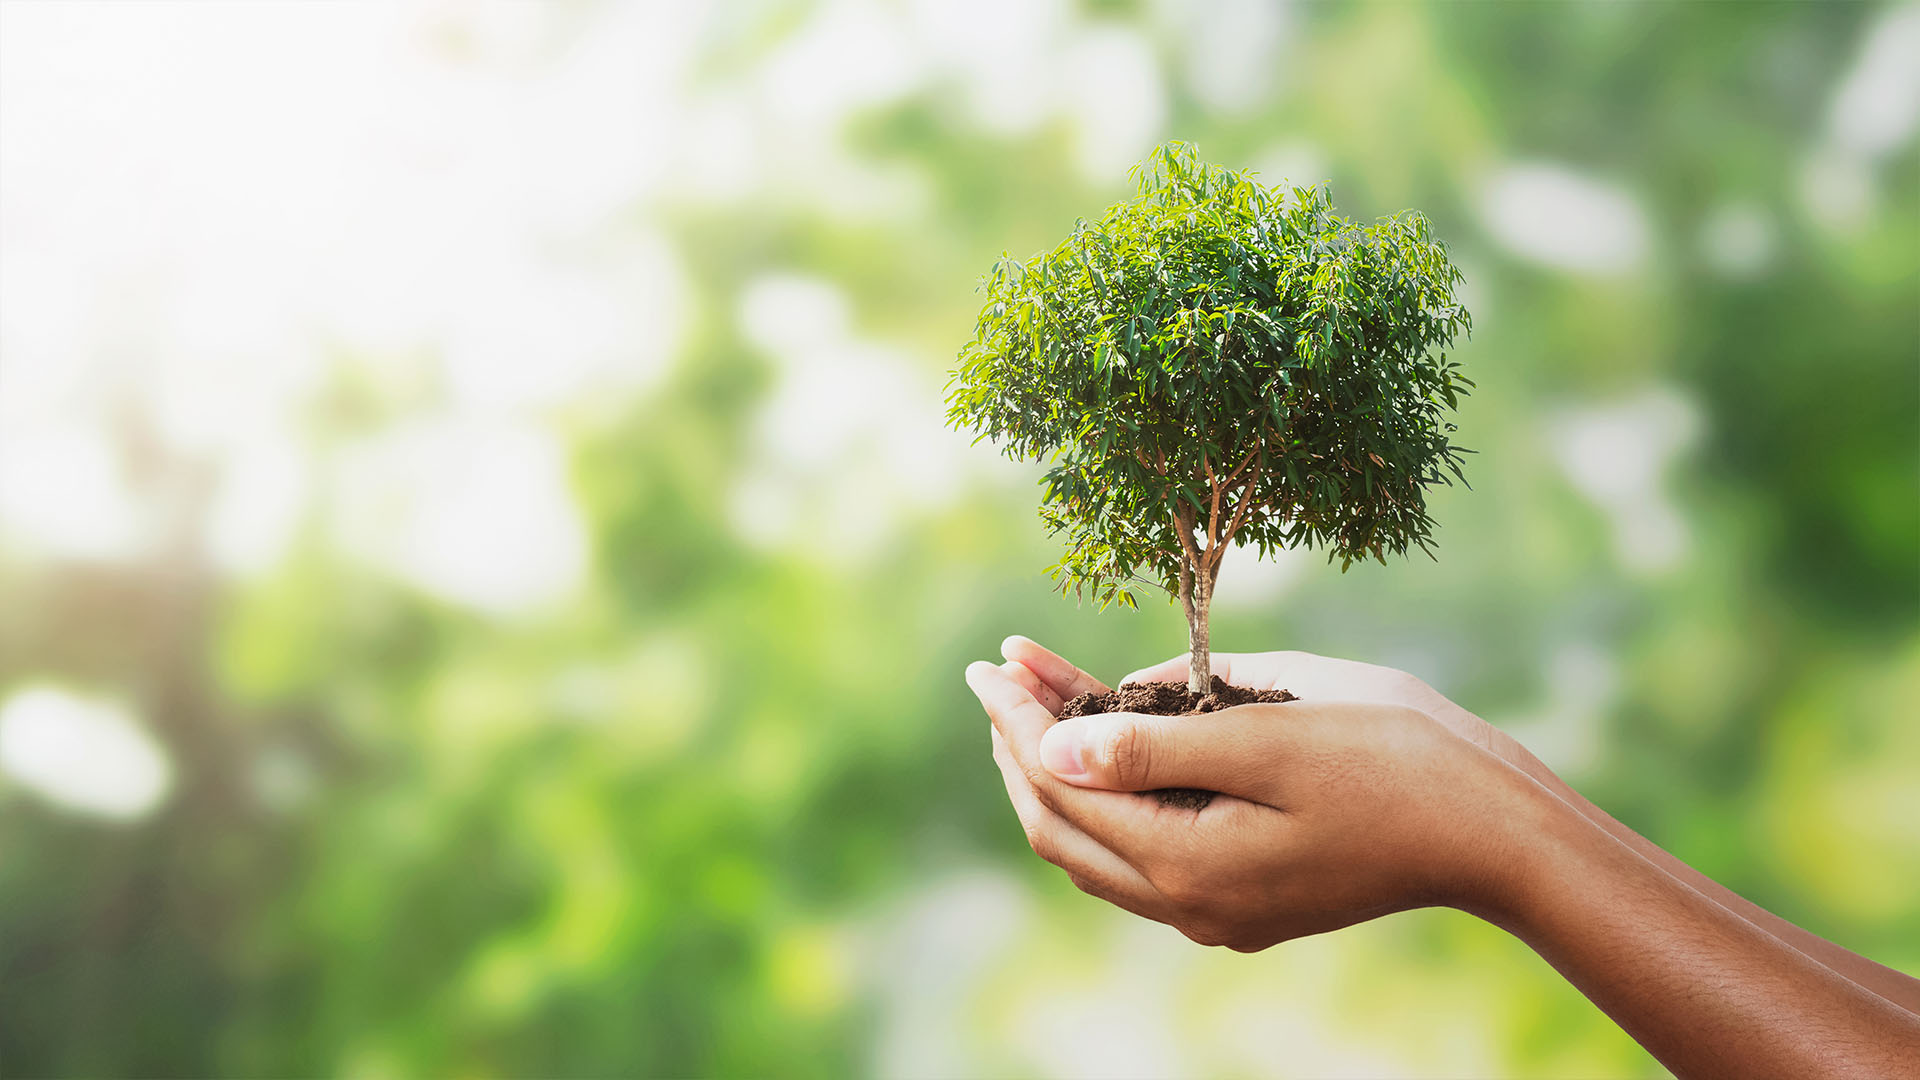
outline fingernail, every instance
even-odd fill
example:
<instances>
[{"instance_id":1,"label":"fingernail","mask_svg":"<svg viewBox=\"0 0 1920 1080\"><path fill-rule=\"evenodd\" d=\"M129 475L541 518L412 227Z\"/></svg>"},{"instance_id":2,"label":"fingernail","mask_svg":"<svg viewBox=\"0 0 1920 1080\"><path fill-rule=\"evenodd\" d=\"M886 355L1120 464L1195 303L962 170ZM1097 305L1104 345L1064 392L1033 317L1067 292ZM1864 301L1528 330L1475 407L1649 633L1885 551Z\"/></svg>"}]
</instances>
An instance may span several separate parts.
<instances>
[{"instance_id":1,"label":"fingernail","mask_svg":"<svg viewBox=\"0 0 1920 1080\"><path fill-rule=\"evenodd\" d=\"M1042 763L1050 772L1063 777L1084 776L1087 771L1082 759L1081 748L1084 726L1069 719L1055 725L1044 734L1039 750Z\"/></svg>"}]
</instances>

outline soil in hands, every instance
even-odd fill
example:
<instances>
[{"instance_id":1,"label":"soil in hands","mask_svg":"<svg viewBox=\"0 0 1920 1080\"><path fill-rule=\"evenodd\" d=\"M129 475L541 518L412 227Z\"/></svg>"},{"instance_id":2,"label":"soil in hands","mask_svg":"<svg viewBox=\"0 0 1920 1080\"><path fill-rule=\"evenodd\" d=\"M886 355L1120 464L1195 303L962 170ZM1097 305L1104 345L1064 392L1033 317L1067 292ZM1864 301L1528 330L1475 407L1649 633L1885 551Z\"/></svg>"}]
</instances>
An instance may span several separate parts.
<instances>
[{"instance_id":1,"label":"soil in hands","mask_svg":"<svg viewBox=\"0 0 1920 1080\"><path fill-rule=\"evenodd\" d=\"M1258 690L1230 685L1218 676L1213 676L1209 693L1196 695L1183 682L1126 683L1117 690L1081 694L1065 703L1057 719L1111 712L1124 712L1173 716L1198 714L1250 703L1282 703L1299 699L1286 689ZM1200 810L1210 803L1214 793L1202 790L1178 788L1152 792L1163 806Z\"/></svg>"}]
</instances>

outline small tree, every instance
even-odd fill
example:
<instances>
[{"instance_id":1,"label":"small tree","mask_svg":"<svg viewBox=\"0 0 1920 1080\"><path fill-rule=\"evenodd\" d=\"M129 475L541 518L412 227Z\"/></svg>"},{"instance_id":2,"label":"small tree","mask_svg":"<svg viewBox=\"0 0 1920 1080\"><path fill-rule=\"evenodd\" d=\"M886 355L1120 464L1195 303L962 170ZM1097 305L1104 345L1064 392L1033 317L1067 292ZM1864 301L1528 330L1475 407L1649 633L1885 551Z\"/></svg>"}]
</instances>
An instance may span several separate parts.
<instances>
[{"instance_id":1,"label":"small tree","mask_svg":"<svg viewBox=\"0 0 1920 1080\"><path fill-rule=\"evenodd\" d=\"M1343 565L1417 545L1432 556L1426 487L1463 477L1447 414L1471 385L1445 351L1471 320L1454 292L1462 278L1420 214L1407 211L1364 226L1335 215L1325 188L1268 188L1247 174L1200 162L1191 146L1176 142L1159 148L1131 172L1140 192L1093 223L1081 220L1062 244L1023 263L1003 255L983 281L986 304L949 384L948 421L996 441L1011 459L1051 460L1039 515L1068 548L1051 572L1058 587L1135 608L1135 583L1162 587L1180 600L1189 626L1191 691L1210 690L1209 613L1224 552L1235 543L1254 543L1263 557L1281 546L1322 546Z\"/></svg>"}]
</instances>

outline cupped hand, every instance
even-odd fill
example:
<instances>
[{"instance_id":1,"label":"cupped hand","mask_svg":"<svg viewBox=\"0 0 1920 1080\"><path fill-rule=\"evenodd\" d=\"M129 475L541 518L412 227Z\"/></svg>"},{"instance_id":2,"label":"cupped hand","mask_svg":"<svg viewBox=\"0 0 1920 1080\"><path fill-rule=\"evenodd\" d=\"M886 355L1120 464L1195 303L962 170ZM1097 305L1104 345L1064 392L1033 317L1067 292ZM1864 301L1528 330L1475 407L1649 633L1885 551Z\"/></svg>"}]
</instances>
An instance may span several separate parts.
<instances>
[{"instance_id":1,"label":"cupped hand","mask_svg":"<svg viewBox=\"0 0 1920 1080\"><path fill-rule=\"evenodd\" d=\"M1413 674L1388 667L1293 650L1242 654L1212 653L1212 672L1230 684L1255 689L1288 689L1303 700L1325 702L1341 701L1404 705L1424 712L1456 734L1490 752L1535 779L1556 787L1558 782L1545 765L1515 739L1455 703ZM1121 683L1186 680L1188 669L1188 655L1183 654L1127 675ZM1020 654L1052 653L1021 637L1013 640L1026 643Z\"/></svg>"},{"instance_id":2,"label":"cupped hand","mask_svg":"<svg viewBox=\"0 0 1920 1080\"><path fill-rule=\"evenodd\" d=\"M1025 639L1009 639L1007 664L974 663L966 677L993 721L995 757L1035 852L1066 870L1081 888L1139 914L1173 925L1194 940L1248 951L1412 907L1436 904L1481 908L1499 904L1505 858L1540 789L1516 771L1420 709L1399 703L1308 700L1276 705L1248 705L1185 718L1106 713L1054 723L1059 702L1102 684ZM1134 793L1166 787L1196 787L1223 793L1199 811L1164 806Z\"/></svg>"},{"instance_id":3,"label":"cupped hand","mask_svg":"<svg viewBox=\"0 0 1920 1080\"><path fill-rule=\"evenodd\" d=\"M1300 654L1215 657L1216 669L1236 684L1294 689L1304 700L1177 717L1098 713L1054 722L1060 702L1100 682L1027 639L1006 643L1007 665L976 663L966 675L992 719L995 756L1035 851L1068 871L1083 889L1178 928L1196 941L1248 951L1414 906L1448 903L1514 931L1678 1076L1920 1076L1914 981L1813 935L1745 901L1620 825L1550 776L1532 778L1500 753L1486 726L1449 703L1403 672ZM1200 810L1168 807L1135 791L1190 786L1224 792ZM1132 678L1177 678L1186 672L1183 657Z\"/></svg>"}]
</instances>

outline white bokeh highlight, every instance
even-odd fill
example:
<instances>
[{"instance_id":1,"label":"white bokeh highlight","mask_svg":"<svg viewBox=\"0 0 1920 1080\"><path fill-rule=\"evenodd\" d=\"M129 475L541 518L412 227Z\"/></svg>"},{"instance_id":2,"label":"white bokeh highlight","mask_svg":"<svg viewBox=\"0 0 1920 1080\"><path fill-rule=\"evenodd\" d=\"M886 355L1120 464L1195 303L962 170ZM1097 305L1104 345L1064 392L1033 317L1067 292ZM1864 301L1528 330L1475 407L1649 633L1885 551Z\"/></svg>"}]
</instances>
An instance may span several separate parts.
<instances>
[{"instance_id":1,"label":"white bokeh highlight","mask_svg":"<svg viewBox=\"0 0 1920 1080\"><path fill-rule=\"evenodd\" d=\"M1053 1077L1159 1077L1191 1075L1196 1071L1191 1051L1181 1039L1177 1020L1182 976L1190 972L1195 958L1190 942L1171 928L1109 910L1100 912L1101 924L1108 932L1098 956L1113 959L1111 977L1049 987L1042 993L1029 993L1016 1012L1011 1035L1039 1075Z\"/></svg>"},{"instance_id":2,"label":"white bokeh highlight","mask_svg":"<svg viewBox=\"0 0 1920 1080\"><path fill-rule=\"evenodd\" d=\"M1871 24L1855 62L1839 84L1829 105L1828 126L1834 142L1843 149L1872 158L1882 158L1895 152L1911 140L1920 121L1920 4L1908 3L1882 12Z\"/></svg>"},{"instance_id":3,"label":"white bokeh highlight","mask_svg":"<svg viewBox=\"0 0 1920 1080\"><path fill-rule=\"evenodd\" d=\"M927 67L919 53L919 42L909 33L907 23L893 7L869 0L829 0L764 62L757 77L771 116L783 127L798 127L817 136L829 132L852 112L897 100L921 84Z\"/></svg>"},{"instance_id":4,"label":"white bokeh highlight","mask_svg":"<svg viewBox=\"0 0 1920 1080\"><path fill-rule=\"evenodd\" d=\"M469 429L525 427L552 410L634 400L660 379L680 346L692 299L672 245L629 214L669 173L682 82L707 16L694 6L622 5L600 10L585 32L559 9L535 5L287 7L11 5L0 45L0 292L0 538L58 559L137 559L180 504L132 485L118 461L129 422L145 425L171 460L211 466L218 489L206 518L205 552L218 570L242 575L270 571L312 512L324 450L301 435L303 418L343 355L370 387L434 396ZM446 559L392 558L437 591L499 609L558 588L575 564L559 470L517 451L501 456L503 509L535 507L534 525L466 534ZM417 544L427 523L486 516L445 508L472 495L438 495L392 543ZM530 571L506 556L530 551L549 561Z\"/></svg>"},{"instance_id":5,"label":"white bokeh highlight","mask_svg":"<svg viewBox=\"0 0 1920 1080\"><path fill-rule=\"evenodd\" d=\"M146 548L152 533L130 481L124 458L99 429L56 416L40 420L25 418L11 425L0 419L0 522L13 542L35 553L85 561L114 561L133 557Z\"/></svg>"},{"instance_id":6,"label":"white bokeh highlight","mask_svg":"<svg viewBox=\"0 0 1920 1080\"><path fill-rule=\"evenodd\" d=\"M330 491L333 531L342 549L398 578L457 605L496 616L524 614L565 598L583 580L589 553L587 532L570 490L566 456L556 437L530 424L422 418L352 445L337 458Z\"/></svg>"},{"instance_id":7,"label":"white bokeh highlight","mask_svg":"<svg viewBox=\"0 0 1920 1080\"><path fill-rule=\"evenodd\" d=\"M110 701L84 697L55 686L37 685L17 690L0 707L0 773L53 805L79 814L120 822L131 822L152 813L166 797L172 781L171 766L163 750L125 707Z\"/></svg>"},{"instance_id":8,"label":"white bokeh highlight","mask_svg":"<svg viewBox=\"0 0 1920 1080\"><path fill-rule=\"evenodd\" d=\"M942 78L958 84L961 107L966 118L988 133L1009 136L1027 133L1041 125L1055 111L1055 54L1071 23L1071 13L1065 0L979 0L961 5L945 0L911 0L909 7L915 36L937 65Z\"/></svg>"},{"instance_id":9,"label":"white bokeh highlight","mask_svg":"<svg viewBox=\"0 0 1920 1080\"><path fill-rule=\"evenodd\" d=\"M1214 608L1223 611L1258 611L1270 608L1296 589L1318 564L1326 563L1325 553L1301 548L1279 548L1263 559L1256 546L1239 544L1230 548L1223 557L1220 572L1221 587L1213 601ZM1147 595L1159 596L1156 591Z\"/></svg>"},{"instance_id":10,"label":"white bokeh highlight","mask_svg":"<svg viewBox=\"0 0 1920 1080\"><path fill-rule=\"evenodd\" d=\"M1331 179L1331 164L1324 150L1313 142L1295 139L1281 142L1267 148L1254 161L1251 166L1261 182L1270 186L1285 183L1290 187L1308 187Z\"/></svg>"},{"instance_id":11,"label":"white bokeh highlight","mask_svg":"<svg viewBox=\"0 0 1920 1080\"><path fill-rule=\"evenodd\" d=\"M1162 75L1150 44L1139 32L1116 26L1098 26L1080 32L1069 42L1058 62L1062 98L1066 113L1075 121L1075 161L1085 179L1092 184L1111 185L1160 141L1169 114Z\"/></svg>"},{"instance_id":12,"label":"white bokeh highlight","mask_svg":"<svg viewBox=\"0 0 1920 1080\"><path fill-rule=\"evenodd\" d=\"M1207 108L1231 114L1248 111L1265 103L1282 66L1282 53L1290 34L1291 4L1269 0L1163 0L1156 4L1155 22L1182 41L1181 59L1186 81L1193 95Z\"/></svg>"},{"instance_id":13,"label":"white bokeh highlight","mask_svg":"<svg viewBox=\"0 0 1920 1080\"><path fill-rule=\"evenodd\" d=\"M1481 222L1495 243L1515 257L1557 269L1599 276L1622 275L1641 266L1650 247L1650 227L1639 201L1623 188L1555 163L1524 163L1501 168L1483 183L1476 202Z\"/></svg>"},{"instance_id":14,"label":"white bokeh highlight","mask_svg":"<svg viewBox=\"0 0 1920 1080\"><path fill-rule=\"evenodd\" d=\"M1545 431L1554 455L1571 485L1604 513L1610 525L1616 558L1628 570L1650 573L1669 570L1681 563L1691 551L1691 532L1673 497L1666 490L1666 476L1674 461L1697 441L1702 424L1697 406L1679 392L1667 387L1652 387L1622 401L1565 409L1552 416Z\"/></svg>"},{"instance_id":15,"label":"white bokeh highlight","mask_svg":"<svg viewBox=\"0 0 1920 1080\"><path fill-rule=\"evenodd\" d=\"M804 275L771 273L747 283L736 316L744 339L773 361L776 380L753 420L749 462L730 499L731 518L738 535L761 548L795 547L840 563L857 562L878 550L892 535L904 514L945 506L959 495L965 477L976 468L967 438L945 427L939 386L901 351L855 337L845 293L831 283Z\"/></svg>"},{"instance_id":16,"label":"white bokeh highlight","mask_svg":"<svg viewBox=\"0 0 1920 1080\"><path fill-rule=\"evenodd\" d=\"M1035 912L1029 891L1004 871L982 868L955 872L933 881L903 900L899 910L873 920L868 934L868 961L876 1008L872 1069L875 1075L895 1077L933 1077L977 1073L989 1063L978 1054L977 1038L965 1020L979 986L1007 962L1006 954L1027 930Z\"/></svg>"},{"instance_id":17,"label":"white bokeh highlight","mask_svg":"<svg viewBox=\"0 0 1920 1080\"><path fill-rule=\"evenodd\" d=\"M1867 28L1853 63L1839 82L1829 103L1824 133L1803 159L1798 180L1800 199L1810 219L1829 230L1845 233L1859 229L1873 214L1881 197L1875 169L1911 142L1920 123L1920 4L1910 2L1880 13Z\"/></svg>"}]
</instances>

